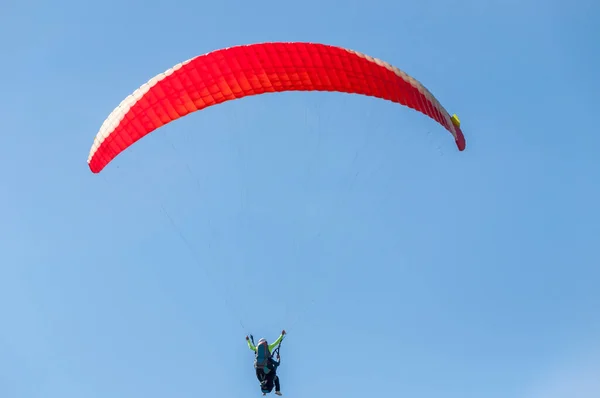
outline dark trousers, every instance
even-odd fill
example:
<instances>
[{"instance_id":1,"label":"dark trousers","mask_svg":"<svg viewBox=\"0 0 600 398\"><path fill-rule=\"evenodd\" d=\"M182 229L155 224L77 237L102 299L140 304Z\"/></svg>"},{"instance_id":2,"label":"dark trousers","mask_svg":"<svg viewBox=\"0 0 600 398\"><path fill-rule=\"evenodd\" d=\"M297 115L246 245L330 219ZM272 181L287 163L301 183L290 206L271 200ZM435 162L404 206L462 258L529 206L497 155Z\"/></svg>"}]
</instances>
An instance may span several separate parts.
<instances>
[{"instance_id":1,"label":"dark trousers","mask_svg":"<svg viewBox=\"0 0 600 398\"><path fill-rule=\"evenodd\" d=\"M275 386L275 391L280 391L280 383L279 378L274 369L266 375L262 369L256 369L256 375L261 384L261 390L264 392L271 392Z\"/></svg>"}]
</instances>

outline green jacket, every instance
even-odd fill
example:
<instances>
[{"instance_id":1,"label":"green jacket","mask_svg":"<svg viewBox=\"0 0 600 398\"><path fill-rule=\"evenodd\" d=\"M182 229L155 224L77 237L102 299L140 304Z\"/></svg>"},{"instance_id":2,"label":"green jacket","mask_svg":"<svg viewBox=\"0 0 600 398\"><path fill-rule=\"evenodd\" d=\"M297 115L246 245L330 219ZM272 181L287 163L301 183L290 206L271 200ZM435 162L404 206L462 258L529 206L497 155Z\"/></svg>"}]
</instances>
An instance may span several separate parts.
<instances>
[{"instance_id":1,"label":"green jacket","mask_svg":"<svg viewBox=\"0 0 600 398\"><path fill-rule=\"evenodd\" d=\"M269 351L269 352L273 352L273 350L282 340L284 336L283 334L279 334L281 335L272 343L268 345ZM257 350L256 346L254 345L250 339L248 339L247 342L248 346L252 351L256 352Z\"/></svg>"}]
</instances>

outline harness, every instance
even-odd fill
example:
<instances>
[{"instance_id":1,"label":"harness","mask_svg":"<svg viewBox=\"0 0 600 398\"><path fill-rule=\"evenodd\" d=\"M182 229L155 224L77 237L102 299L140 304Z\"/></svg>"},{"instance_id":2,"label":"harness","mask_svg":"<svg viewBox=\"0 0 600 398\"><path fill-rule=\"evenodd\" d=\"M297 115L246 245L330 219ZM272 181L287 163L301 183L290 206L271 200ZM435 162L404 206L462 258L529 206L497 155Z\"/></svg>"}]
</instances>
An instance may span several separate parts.
<instances>
[{"instance_id":1,"label":"harness","mask_svg":"<svg viewBox=\"0 0 600 398\"><path fill-rule=\"evenodd\" d=\"M264 362L259 363L257 362L258 358L258 349L255 355L255 368L265 370L265 368L272 370L271 360L276 353L278 359L280 359L280 352L281 344L285 338L285 334L278 345L273 351L270 355L265 358ZM250 338L253 345L256 346L254 339L252 334L250 334ZM267 349L268 351L268 344Z\"/></svg>"}]
</instances>

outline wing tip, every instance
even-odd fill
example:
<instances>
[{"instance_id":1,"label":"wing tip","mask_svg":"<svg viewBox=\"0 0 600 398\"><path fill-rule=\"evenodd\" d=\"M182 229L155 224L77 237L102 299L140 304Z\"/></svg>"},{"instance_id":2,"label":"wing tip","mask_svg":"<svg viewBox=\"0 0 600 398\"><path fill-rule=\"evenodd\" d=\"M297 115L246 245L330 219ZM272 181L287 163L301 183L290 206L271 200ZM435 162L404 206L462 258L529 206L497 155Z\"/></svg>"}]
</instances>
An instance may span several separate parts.
<instances>
[{"instance_id":1,"label":"wing tip","mask_svg":"<svg viewBox=\"0 0 600 398\"><path fill-rule=\"evenodd\" d=\"M97 174L101 172L104 167L98 164L98 163L96 160L95 162L93 158L87 162L89 168L92 173Z\"/></svg>"},{"instance_id":2,"label":"wing tip","mask_svg":"<svg viewBox=\"0 0 600 398\"><path fill-rule=\"evenodd\" d=\"M455 141L459 151L464 151L466 147L466 141L463 133L460 127L461 123L460 120L456 114L451 115L451 121L455 129L456 133L456 137Z\"/></svg>"},{"instance_id":3,"label":"wing tip","mask_svg":"<svg viewBox=\"0 0 600 398\"><path fill-rule=\"evenodd\" d=\"M461 131L458 135L458 137L455 141L459 151L463 152L466 148L466 141Z\"/></svg>"}]
</instances>

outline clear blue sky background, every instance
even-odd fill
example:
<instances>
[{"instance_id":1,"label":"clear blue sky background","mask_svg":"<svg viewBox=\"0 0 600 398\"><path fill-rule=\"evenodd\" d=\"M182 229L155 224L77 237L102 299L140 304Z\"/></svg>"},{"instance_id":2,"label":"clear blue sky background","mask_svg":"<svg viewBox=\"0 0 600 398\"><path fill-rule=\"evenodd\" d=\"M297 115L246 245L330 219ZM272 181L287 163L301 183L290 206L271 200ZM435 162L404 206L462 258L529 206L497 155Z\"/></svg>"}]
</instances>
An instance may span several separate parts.
<instances>
[{"instance_id":1,"label":"clear blue sky background","mask_svg":"<svg viewBox=\"0 0 600 398\"><path fill-rule=\"evenodd\" d=\"M600 182L598 118L600 84L599 3L592 0L540 1L334 1L55 1L3 0L0 4L1 89L0 104L0 398L256 397L260 394L244 338L247 332L273 340L284 327L290 333L282 346L281 389L287 397L534 398L590 398L600 396ZM93 138L104 119L123 98L154 75L185 59L222 47L257 41L314 41L350 47L395 64L422 81L463 124L468 150L459 154L451 136L436 123L414 111L382 100L331 93L294 93L247 98L195 113L154 133L120 156L100 175L90 173L86 161Z\"/></svg>"}]
</instances>

